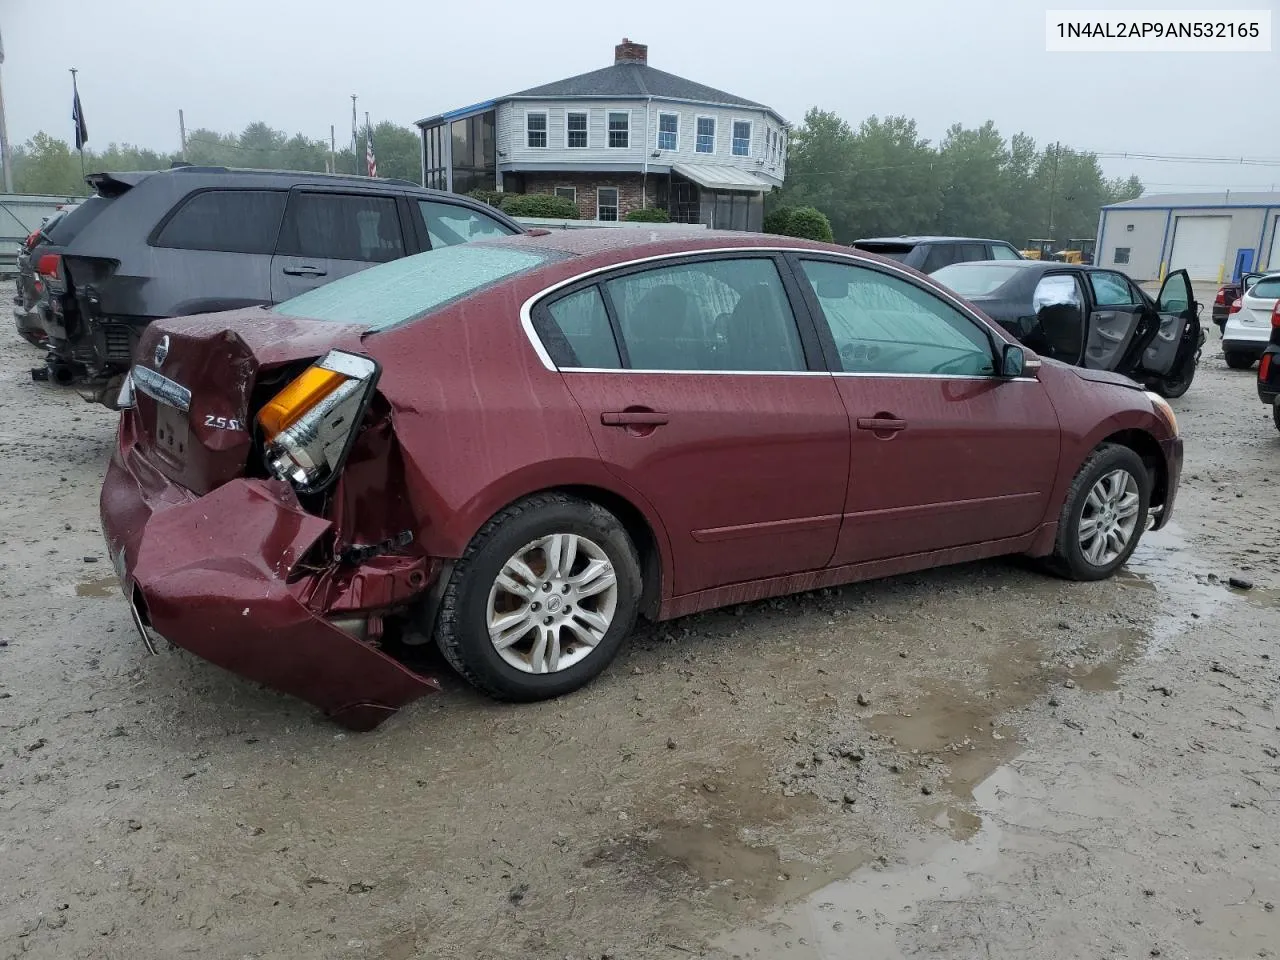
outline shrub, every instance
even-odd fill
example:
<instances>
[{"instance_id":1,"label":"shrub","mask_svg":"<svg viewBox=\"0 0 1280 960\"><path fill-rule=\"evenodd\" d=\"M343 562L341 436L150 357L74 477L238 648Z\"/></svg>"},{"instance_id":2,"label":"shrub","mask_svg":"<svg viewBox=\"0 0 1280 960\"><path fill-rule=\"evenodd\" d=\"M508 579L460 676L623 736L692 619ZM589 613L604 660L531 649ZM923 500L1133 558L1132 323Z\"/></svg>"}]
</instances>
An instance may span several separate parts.
<instances>
[{"instance_id":1,"label":"shrub","mask_svg":"<svg viewBox=\"0 0 1280 960\"><path fill-rule=\"evenodd\" d=\"M785 205L774 210L764 217L762 228L765 233L781 235L789 235L788 228L789 221L794 209Z\"/></svg>"},{"instance_id":2,"label":"shrub","mask_svg":"<svg viewBox=\"0 0 1280 960\"><path fill-rule=\"evenodd\" d=\"M478 200L494 207L500 208L506 194L493 190L475 189L466 194L472 198Z\"/></svg>"},{"instance_id":3,"label":"shrub","mask_svg":"<svg viewBox=\"0 0 1280 960\"><path fill-rule=\"evenodd\" d=\"M642 208L629 211L622 219L631 222L664 223L670 222L670 217L667 211L659 208Z\"/></svg>"},{"instance_id":4,"label":"shrub","mask_svg":"<svg viewBox=\"0 0 1280 960\"><path fill-rule=\"evenodd\" d=\"M791 212L786 224L785 235L819 241L832 242L834 237L830 222L824 213L812 207L800 207Z\"/></svg>"},{"instance_id":5,"label":"shrub","mask_svg":"<svg viewBox=\"0 0 1280 960\"><path fill-rule=\"evenodd\" d=\"M553 219L579 219L579 213L576 204L567 198L548 194L523 194L505 193L499 207L510 216L517 216Z\"/></svg>"}]
</instances>

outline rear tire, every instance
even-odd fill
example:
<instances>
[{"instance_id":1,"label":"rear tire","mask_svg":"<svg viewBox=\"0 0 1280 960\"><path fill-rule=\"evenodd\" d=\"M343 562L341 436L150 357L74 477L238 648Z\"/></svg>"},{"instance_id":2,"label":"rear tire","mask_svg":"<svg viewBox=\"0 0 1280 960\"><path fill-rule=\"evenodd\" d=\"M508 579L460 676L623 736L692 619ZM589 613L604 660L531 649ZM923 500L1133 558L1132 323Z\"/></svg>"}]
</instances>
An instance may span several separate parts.
<instances>
[{"instance_id":1,"label":"rear tire","mask_svg":"<svg viewBox=\"0 0 1280 960\"><path fill-rule=\"evenodd\" d=\"M1248 354L1235 351L1228 351L1224 350L1224 355L1228 368L1235 370L1243 370L1250 369L1255 362L1255 358Z\"/></svg>"},{"instance_id":2,"label":"rear tire","mask_svg":"<svg viewBox=\"0 0 1280 960\"><path fill-rule=\"evenodd\" d=\"M481 528L453 569L441 602L435 630L436 641L447 661L469 682L495 699L524 702L553 698L583 687L609 665L635 624L643 582L637 550L619 520L599 505L561 493L533 495L502 510Z\"/></svg>"},{"instance_id":3,"label":"rear tire","mask_svg":"<svg viewBox=\"0 0 1280 960\"><path fill-rule=\"evenodd\" d=\"M1093 451L1075 475L1060 515L1054 552L1045 563L1051 571L1065 578L1080 581L1094 581L1108 578L1128 560L1145 530L1151 491L1151 478L1145 465L1134 451L1118 444L1104 443Z\"/></svg>"}]
</instances>

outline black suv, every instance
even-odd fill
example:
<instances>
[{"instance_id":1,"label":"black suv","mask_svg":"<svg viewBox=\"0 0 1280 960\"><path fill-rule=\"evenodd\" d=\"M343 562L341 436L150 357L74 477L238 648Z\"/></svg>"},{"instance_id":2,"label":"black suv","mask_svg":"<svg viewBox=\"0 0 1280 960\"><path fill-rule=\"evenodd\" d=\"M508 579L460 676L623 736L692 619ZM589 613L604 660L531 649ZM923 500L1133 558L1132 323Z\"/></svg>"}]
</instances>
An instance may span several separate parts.
<instances>
[{"instance_id":1,"label":"black suv","mask_svg":"<svg viewBox=\"0 0 1280 960\"><path fill-rule=\"evenodd\" d=\"M931 236L868 238L855 241L852 247L896 260L923 273L930 273L953 263L994 260L1017 260L1024 259L1016 248L1004 241L985 239Z\"/></svg>"},{"instance_id":2,"label":"black suv","mask_svg":"<svg viewBox=\"0 0 1280 960\"><path fill-rule=\"evenodd\" d=\"M111 405L144 326L158 318L273 304L370 266L438 247L522 232L522 227L496 209L462 196L425 189L408 181L306 173L184 166L157 172L93 174L86 178L96 193L60 220L30 255L45 288L41 310L49 351L46 369L33 371L33 376L89 386L94 398Z\"/></svg>"}]
</instances>

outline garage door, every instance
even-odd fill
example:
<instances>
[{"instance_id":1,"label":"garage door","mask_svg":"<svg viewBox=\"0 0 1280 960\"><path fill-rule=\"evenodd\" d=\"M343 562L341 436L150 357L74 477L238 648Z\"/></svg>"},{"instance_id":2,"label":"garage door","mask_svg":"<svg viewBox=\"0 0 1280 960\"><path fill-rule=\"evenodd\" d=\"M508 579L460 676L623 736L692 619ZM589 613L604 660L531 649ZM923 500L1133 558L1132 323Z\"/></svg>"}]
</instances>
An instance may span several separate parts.
<instances>
[{"instance_id":1,"label":"garage door","mask_svg":"<svg viewBox=\"0 0 1280 960\"><path fill-rule=\"evenodd\" d=\"M1272 236L1269 257L1267 261L1267 269L1272 270L1280 270L1280 215L1274 218L1272 226Z\"/></svg>"},{"instance_id":2,"label":"garage door","mask_svg":"<svg viewBox=\"0 0 1280 960\"><path fill-rule=\"evenodd\" d=\"M1193 280L1218 280L1223 269L1229 271L1232 265L1226 259L1226 250L1231 221L1229 216L1176 217L1173 245L1168 270L1186 269Z\"/></svg>"}]
</instances>

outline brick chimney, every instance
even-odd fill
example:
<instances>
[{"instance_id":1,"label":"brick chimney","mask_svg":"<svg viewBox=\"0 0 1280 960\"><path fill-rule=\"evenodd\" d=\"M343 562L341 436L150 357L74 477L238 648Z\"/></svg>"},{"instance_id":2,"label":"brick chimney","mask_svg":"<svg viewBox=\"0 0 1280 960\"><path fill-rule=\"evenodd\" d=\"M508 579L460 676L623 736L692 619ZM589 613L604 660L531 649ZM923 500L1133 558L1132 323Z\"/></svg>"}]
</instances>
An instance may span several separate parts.
<instances>
[{"instance_id":1,"label":"brick chimney","mask_svg":"<svg viewBox=\"0 0 1280 960\"><path fill-rule=\"evenodd\" d=\"M633 42L627 38L623 38L622 42L615 46L615 64L632 63L647 64L647 45Z\"/></svg>"}]
</instances>

